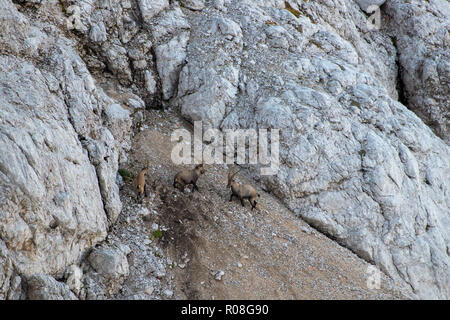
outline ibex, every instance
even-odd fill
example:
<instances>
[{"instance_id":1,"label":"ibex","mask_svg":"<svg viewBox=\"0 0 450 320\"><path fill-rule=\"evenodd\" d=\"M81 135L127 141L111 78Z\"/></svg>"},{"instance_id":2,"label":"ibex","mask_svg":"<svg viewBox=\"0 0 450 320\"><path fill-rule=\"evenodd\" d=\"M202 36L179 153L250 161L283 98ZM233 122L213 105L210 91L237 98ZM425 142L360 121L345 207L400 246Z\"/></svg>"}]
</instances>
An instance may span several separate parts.
<instances>
[{"instance_id":1,"label":"ibex","mask_svg":"<svg viewBox=\"0 0 450 320\"><path fill-rule=\"evenodd\" d=\"M143 196L148 196L148 192L146 183L145 178L146 173L147 175L148 169L148 164L147 167L143 168L139 173L134 182L135 191L137 192L137 196L136 199L137 201L142 200Z\"/></svg>"},{"instance_id":2,"label":"ibex","mask_svg":"<svg viewBox=\"0 0 450 320\"><path fill-rule=\"evenodd\" d=\"M241 169L233 173L230 167L228 174L228 181L227 188L231 187L232 194L229 201L231 202L234 196L238 197L240 199L242 206L246 207L245 206L244 199L248 199L252 207L252 211L255 208L257 203L256 198L261 196L257 192L254 187L248 184L239 184L234 181L234 177Z\"/></svg>"},{"instance_id":3,"label":"ibex","mask_svg":"<svg viewBox=\"0 0 450 320\"><path fill-rule=\"evenodd\" d=\"M198 187L196 183L198 179L201 174L205 173L204 164L202 160L202 164L197 165L195 168L190 170L188 169L183 170L177 173L174 178L174 182L173 184L174 188L178 188L181 192L183 192L186 185L192 184L194 189L195 190L199 191Z\"/></svg>"}]
</instances>

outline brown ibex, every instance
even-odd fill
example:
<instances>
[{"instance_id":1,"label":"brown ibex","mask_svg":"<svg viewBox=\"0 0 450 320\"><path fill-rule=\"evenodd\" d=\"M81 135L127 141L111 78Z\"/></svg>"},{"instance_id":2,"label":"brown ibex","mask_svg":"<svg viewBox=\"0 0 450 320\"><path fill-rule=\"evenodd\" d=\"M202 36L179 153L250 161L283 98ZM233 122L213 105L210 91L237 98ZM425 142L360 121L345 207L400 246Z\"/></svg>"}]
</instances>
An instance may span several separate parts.
<instances>
[{"instance_id":1,"label":"brown ibex","mask_svg":"<svg viewBox=\"0 0 450 320\"><path fill-rule=\"evenodd\" d=\"M244 199L248 199L252 207L252 211L255 208L257 203L256 198L261 196L257 192L254 187L248 184L239 184L234 181L234 177L241 169L233 173L230 167L228 174L228 181L227 188L231 187L232 194L229 201L231 202L234 196L238 197L240 199L242 206L246 207L245 206Z\"/></svg>"},{"instance_id":2,"label":"brown ibex","mask_svg":"<svg viewBox=\"0 0 450 320\"><path fill-rule=\"evenodd\" d=\"M146 183L145 178L146 173L147 175L148 169L148 165L140 171L134 182L135 192L136 190L137 194L136 200L138 201L142 201L143 195L148 196L148 192Z\"/></svg>"},{"instance_id":3,"label":"brown ibex","mask_svg":"<svg viewBox=\"0 0 450 320\"><path fill-rule=\"evenodd\" d=\"M192 184L193 185L193 189L199 191L197 184L196 184L198 179L201 174L205 173L204 164L202 160L202 164L197 165L194 169L186 169L179 172L175 175L173 184L174 188L178 188L181 192L183 192L186 185Z\"/></svg>"}]
</instances>

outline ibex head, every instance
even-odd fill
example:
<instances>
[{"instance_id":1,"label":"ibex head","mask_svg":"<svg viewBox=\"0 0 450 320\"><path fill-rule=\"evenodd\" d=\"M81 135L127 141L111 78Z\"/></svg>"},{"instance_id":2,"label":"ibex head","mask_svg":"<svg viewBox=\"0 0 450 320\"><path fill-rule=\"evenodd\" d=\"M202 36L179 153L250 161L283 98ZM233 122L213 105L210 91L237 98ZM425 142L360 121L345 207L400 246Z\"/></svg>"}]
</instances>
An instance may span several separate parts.
<instances>
[{"instance_id":1,"label":"ibex head","mask_svg":"<svg viewBox=\"0 0 450 320\"><path fill-rule=\"evenodd\" d=\"M233 173L232 167L231 169L230 167L228 174L228 179L227 188L230 187L231 187L231 183L233 182L234 176L242 169L240 169Z\"/></svg>"},{"instance_id":2,"label":"ibex head","mask_svg":"<svg viewBox=\"0 0 450 320\"><path fill-rule=\"evenodd\" d=\"M202 159L202 163L194 167L196 168L194 170L200 173L200 174L204 174L205 172L204 166L204 162Z\"/></svg>"}]
</instances>

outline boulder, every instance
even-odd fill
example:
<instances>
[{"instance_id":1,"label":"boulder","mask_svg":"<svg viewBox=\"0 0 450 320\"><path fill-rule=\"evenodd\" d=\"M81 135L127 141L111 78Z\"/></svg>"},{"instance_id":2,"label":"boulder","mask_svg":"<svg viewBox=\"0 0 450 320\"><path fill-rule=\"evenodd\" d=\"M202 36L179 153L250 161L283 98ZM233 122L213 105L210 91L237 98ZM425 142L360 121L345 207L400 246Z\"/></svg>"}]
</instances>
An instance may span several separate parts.
<instances>
[{"instance_id":1,"label":"boulder","mask_svg":"<svg viewBox=\"0 0 450 320\"><path fill-rule=\"evenodd\" d=\"M59 34L54 27L38 20L30 20L9 1L0 1L0 23L3 29L13 31L0 35L0 240L1 254L9 259L16 273L24 278L39 274L62 278L67 267L78 262L84 251L105 238L108 224L113 221L121 211L121 204L115 180L120 153L124 151L109 129L125 142L129 133L127 126L119 127L120 121L110 120L109 127L104 125L103 112L118 102L105 94L98 86L75 48L74 42ZM46 4L41 4L44 17ZM14 276L9 280L17 283Z\"/></svg>"},{"instance_id":2,"label":"boulder","mask_svg":"<svg viewBox=\"0 0 450 320\"><path fill-rule=\"evenodd\" d=\"M27 281L27 298L31 300L78 300L76 296L71 292L69 287L64 283L56 281L53 277L46 275L32 275Z\"/></svg>"},{"instance_id":3,"label":"boulder","mask_svg":"<svg viewBox=\"0 0 450 320\"><path fill-rule=\"evenodd\" d=\"M114 248L101 248L103 247L94 249L92 253L89 255L88 260L96 272L107 278L119 278L128 276L129 270L128 262L126 256L129 252L129 249L124 251Z\"/></svg>"}]
</instances>

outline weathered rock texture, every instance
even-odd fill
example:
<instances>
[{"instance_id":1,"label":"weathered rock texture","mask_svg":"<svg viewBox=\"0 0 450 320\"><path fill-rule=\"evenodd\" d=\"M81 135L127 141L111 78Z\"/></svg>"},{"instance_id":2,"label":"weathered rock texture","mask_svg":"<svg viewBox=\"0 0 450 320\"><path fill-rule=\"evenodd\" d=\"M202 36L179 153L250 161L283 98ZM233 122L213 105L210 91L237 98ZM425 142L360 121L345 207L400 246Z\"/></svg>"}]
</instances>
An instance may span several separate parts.
<instances>
[{"instance_id":1,"label":"weathered rock texture","mask_svg":"<svg viewBox=\"0 0 450 320\"><path fill-rule=\"evenodd\" d=\"M355 2L359 5L361 9L369 13L373 13L374 11L370 9L374 8L379 7L385 3L387 1L385 0L355 0Z\"/></svg>"},{"instance_id":2,"label":"weathered rock texture","mask_svg":"<svg viewBox=\"0 0 450 320\"><path fill-rule=\"evenodd\" d=\"M47 22L32 21L18 11L11 1L1 0L0 5L0 24L2 31L0 38L0 245L1 265L13 265L14 272L25 278L36 274L48 274L58 277L62 276L67 266L79 260L84 250L105 238L108 225L114 222L121 210L121 204L115 180L120 153L128 147L130 122L129 115L99 88L76 50L74 42L64 37L55 26ZM8 288L15 279L7 277L1 290Z\"/></svg>"},{"instance_id":3,"label":"weathered rock texture","mask_svg":"<svg viewBox=\"0 0 450 320\"><path fill-rule=\"evenodd\" d=\"M127 245L119 243L118 246L105 246L96 248L89 254L88 259L90 267L84 278L84 287L81 296L87 299L99 299L111 297L119 292L122 284L129 274L129 266L127 256L130 252L130 249Z\"/></svg>"},{"instance_id":4,"label":"weathered rock texture","mask_svg":"<svg viewBox=\"0 0 450 320\"><path fill-rule=\"evenodd\" d=\"M27 298L33 300L77 300L75 295L65 283L56 281L55 279L50 276L46 275L34 275L27 280L27 287L28 285L27 294L28 294Z\"/></svg>"},{"instance_id":5,"label":"weathered rock texture","mask_svg":"<svg viewBox=\"0 0 450 320\"><path fill-rule=\"evenodd\" d=\"M186 58L188 62L181 72L178 91L182 114L192 120L202 119L209 125L222 128L281 128L280 170L276 176L261 177L262 184L283 200L287 206L314 226L351 249L364 259L374 262L393 278L407 282L421 298L445 298L449 296L449 207L449 147L440 139L414 114L398 101L397 82L403 80L397 78L397 50L389 36L381 31L367 31L366 15L351 1L303 2L290 1L287 7L257 6L251 0L230 3L226 14L212 8L205 8L198 14L190 15L191 35ZM446 78L435 77L434 89L445 99L434 100L440 111L448 107ZM417 86L413 89L421 96L430 96L427 90L420 90ZM215 21L227 21L226 28L217 27ZM229 45L236 40L243 43L242 48ZM408 41L411 50L416 42ZM240 31L223 33L223 29ZM252 168L256 178L260 172ZM430 52L425 45L422 52ZM221 80L225 85L215 86ZM443 67L448 60L442 58ZM233 58L237 50L239 58ZM212 63L206 61L213 56Z\"/></svg>"}]
</instances>

